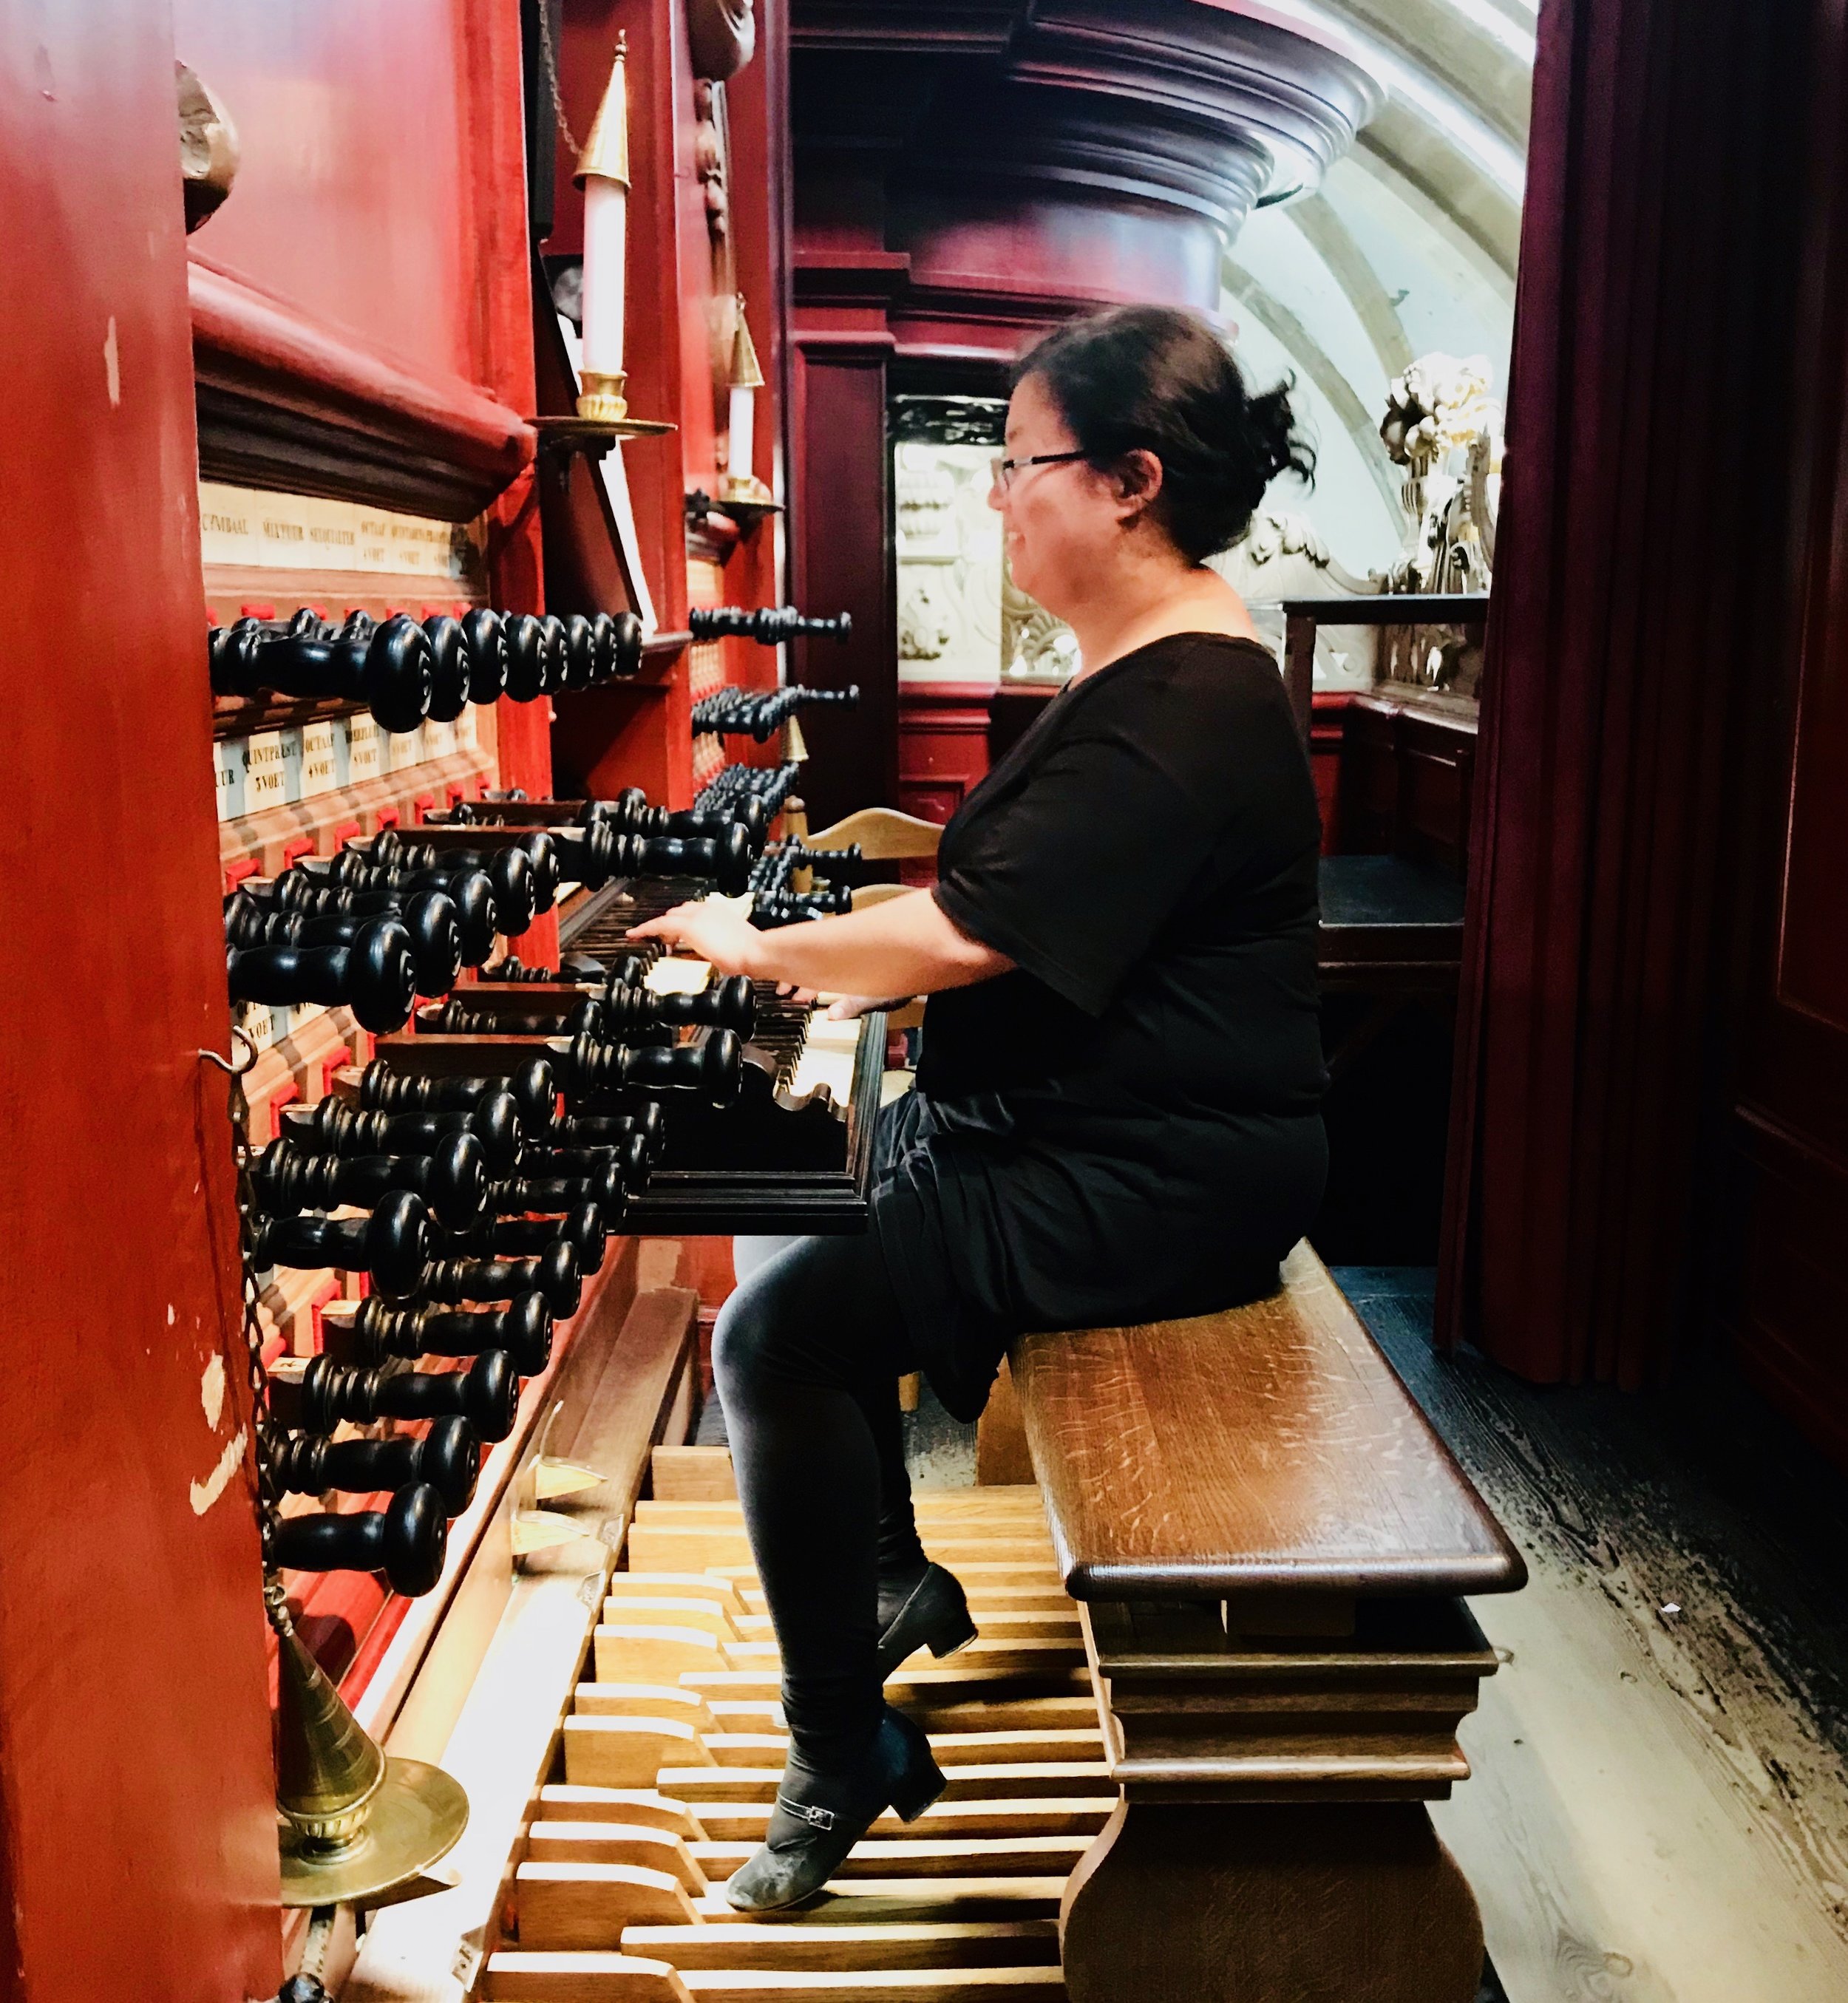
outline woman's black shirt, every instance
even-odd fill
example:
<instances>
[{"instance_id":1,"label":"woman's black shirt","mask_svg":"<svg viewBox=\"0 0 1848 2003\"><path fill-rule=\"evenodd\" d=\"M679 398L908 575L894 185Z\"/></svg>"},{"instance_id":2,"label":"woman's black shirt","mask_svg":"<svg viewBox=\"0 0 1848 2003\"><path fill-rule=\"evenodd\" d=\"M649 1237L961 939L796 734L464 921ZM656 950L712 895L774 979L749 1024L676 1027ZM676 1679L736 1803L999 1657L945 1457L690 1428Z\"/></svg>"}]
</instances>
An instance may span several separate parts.
<instances>
[{"instance_id":1,"label":"woman's black shirt","mask_svg":"<svg viewBox=\"0 0 1848 2003\"><path fill-rule=\"evenodd\" d=\"M1279 1259L1313 1219L1325 1170L1315 954L1318 813L1304 753L1275 662L1254 641L1189 634L1154 641L1065 690L964 802L943 834L936 899L957 928L1008 956L1016 970L930 999L915 1089L887 1115L874 1195L875 1225L928 1372L951 1410L978 1410L1006 1344L1025 1327L1084 1327L1205 1313L1270 1290Z\"/></svg>"}]
</instances>

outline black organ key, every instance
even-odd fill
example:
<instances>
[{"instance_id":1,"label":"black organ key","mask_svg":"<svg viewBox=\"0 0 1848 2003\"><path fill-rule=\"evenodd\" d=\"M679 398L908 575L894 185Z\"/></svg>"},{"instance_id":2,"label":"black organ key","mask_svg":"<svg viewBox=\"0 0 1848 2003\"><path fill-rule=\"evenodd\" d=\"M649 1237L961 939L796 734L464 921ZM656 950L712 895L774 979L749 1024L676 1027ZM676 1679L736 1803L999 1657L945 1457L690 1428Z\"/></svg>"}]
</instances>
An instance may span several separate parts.
<instances>
[{"instance_id":1,"label":"black organ key","mask_svg":"<svg viewBox=\"0 0 1848 2003\"><path fill-rule=\"evenodd\" d=\"M435 1219L448 1229L464 1229L485 1215L490 1194L485 1153L479 1138L466 1131L443 1136L432 1154L339 1155L305 1152L289 1141L264 1149L253 1170L253 1190L264 1208L275 1216L288 1216L305 1210L332 1209L345 1204L370 1207L392 1191L408 1190L420 1197Z\"/></svg>"},{"instance_id":2,"label":"black organ key","mask_svg":"<svg viewBox=\"0 0 1848 2003\"><path fill-rule=\"evenodd\" d=\"M386 1511L298 1515L280 1519L271 1533L269 1558L279 1568L314 1571L343 1570L383 1573L393 1591L408 1597L418 1597L433 1589L441 1575L446 1554L447 1518L443 1498L432 1484L416 1482L398 1491Z\"/></svg>"},{"instance_id":3,"label":"black organ key","mask_svg":"<svg viewBox=\"0 0 1848 2003\"><path fill-rule=\"evenodd\" d=\"M273 1463L281 1487L286 1491L317 1494L332 1491L354 1493L391 1492L420 1482L436 1488L451 1518L467 1508L477 1488L481 1441L466 1419L452 1415L434 1420L422 1438L408 1434L383 1438L331 1439L318 1435L293 1434L282 1442Z\"/></svg>"},{"instance_id":4,"label":"black organ key","mask_svg":"<svg viewBox=\"0 0 1848 2003\"><path fill-rule=\"evenodd\" d=\"M350 945L226 946L227 978L233 1002L290 1005L309 1003L348 1006L366 1029L383 1033L402 1027L415 1004L418 974L408 935L394 919L382 918L361 926Z\"/></svg>"},{"instance_id":5,"label":"black organ key","mask_svg":"<svg viewBox=\"0 0 1848 2003\"><path fill-rule=\"evenodd\" d=\"M251 1260L258 1271L273 1265L311 1269L331 1267L367 1273L376 1291L390 1299L407 1299L418 1292L424 1276L428 1229L427 1212L422 1199L411 1192L399 1190L383 1196L369 1217L348 1220L308 1217L259 1218L250 1228Z\"/></svg>"},{"instance_id":6,"label":"black organ key","mask_svg":"<svg viewBox=\"0 0 1848 2003\"><path fill-rule=\"evenodd\" d=\"M495 1444L510 1435L516 1419L520 1379L513 1359L503 1350L483 1351L463 1371L434 1372L395 1368L364 1370L340 1366L324 1355L311 1359L303 1376L296 1405L303 1431L328 1434L343 1420L365 1424L386 1417L411 1420L455 1416L466 1418L482 1441Z\"/></svg>"}]
</instances>

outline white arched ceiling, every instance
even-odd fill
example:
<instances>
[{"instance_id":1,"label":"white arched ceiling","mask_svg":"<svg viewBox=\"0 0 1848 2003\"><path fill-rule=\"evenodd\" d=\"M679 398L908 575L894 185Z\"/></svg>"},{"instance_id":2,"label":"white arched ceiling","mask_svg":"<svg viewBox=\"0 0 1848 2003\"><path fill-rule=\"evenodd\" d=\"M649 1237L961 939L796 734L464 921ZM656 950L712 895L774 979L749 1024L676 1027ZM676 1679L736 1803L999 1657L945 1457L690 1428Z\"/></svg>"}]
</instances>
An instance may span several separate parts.
<instances>
[{"instance_id":1,"label":"white arched ceiling","mask_svg":"<svg viewBox=\"0 0 1848 2003\"><path fill-rule=\"evenodd\" d=\"M1342 44L1382 85L1387 101L1346 157L1335 162L1314 194L1251 214L1226 258L1225 312L1240 327L1240 350L1254 381L1266 383L1286 369L1298 378L1302 411L1322 451L1322 477L1314 495L1279 487L1272 505L1302 514L1348 569L1384 568L1400 551L1405 523L1395 499L1401 473L1387 460L1377 434L1390 379L1416 358L1433 351L1487 357L1498 397L1505 395L1534 49L1535 9L1525 0L1257 0L1253 7ZM1239 11L1242 0L1208 0Z\"/></svg>"}]
</instances>

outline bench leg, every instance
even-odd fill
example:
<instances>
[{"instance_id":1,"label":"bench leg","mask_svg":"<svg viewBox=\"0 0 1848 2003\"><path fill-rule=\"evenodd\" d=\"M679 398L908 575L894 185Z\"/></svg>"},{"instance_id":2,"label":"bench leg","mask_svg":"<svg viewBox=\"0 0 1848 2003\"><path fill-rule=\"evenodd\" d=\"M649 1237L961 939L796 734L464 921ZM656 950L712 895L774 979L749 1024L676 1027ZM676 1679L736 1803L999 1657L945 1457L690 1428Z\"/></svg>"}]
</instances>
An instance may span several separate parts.
<instances>
[{"instance_id":1,"label":"bench leg","mask_svg":"<svg viewBox=\"0 0 1848 2003\"><path fill-rule=\"evenodd\" d=\"M1120 1806L1068 1882L1060 1921L1064 1968L1069 2003L1473 2003L1482 1968L1482 1929L1472 1892L1419 1802L1186 1805L1143 1802Z\"/></svg>"}]
</instances>

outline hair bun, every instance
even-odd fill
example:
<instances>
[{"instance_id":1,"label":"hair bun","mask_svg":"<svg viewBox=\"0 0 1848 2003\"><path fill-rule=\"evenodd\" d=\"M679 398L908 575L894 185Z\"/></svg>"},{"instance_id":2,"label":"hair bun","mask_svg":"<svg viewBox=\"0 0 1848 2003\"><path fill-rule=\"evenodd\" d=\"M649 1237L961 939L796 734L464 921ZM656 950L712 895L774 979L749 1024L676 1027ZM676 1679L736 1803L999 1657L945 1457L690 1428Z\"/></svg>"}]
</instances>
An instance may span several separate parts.
<instances>
[{"instance_id":1,"label":"hair bun","mask_svg":"<svg viewBox=\"0 0 1848 2003\"><path fill-rule=\"evenodd\" d=\"M1244 534L1270 482L1286 470L1312 481L1316 462L1314 448L1298 428L1290 400L1294 379L1253 396L1224 340L1199 315L1176 308L1146 306L1120 308L1069 323L1045 338L1016 366L1014 382L1033 374L1045 382L1080 447L1094 463L1105 467L1138 449L1150 452L1161 462L1164 483L1151 511L1186 560L1196 564L1229 547Z\"/></svg>"}]
</instances>

